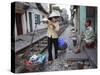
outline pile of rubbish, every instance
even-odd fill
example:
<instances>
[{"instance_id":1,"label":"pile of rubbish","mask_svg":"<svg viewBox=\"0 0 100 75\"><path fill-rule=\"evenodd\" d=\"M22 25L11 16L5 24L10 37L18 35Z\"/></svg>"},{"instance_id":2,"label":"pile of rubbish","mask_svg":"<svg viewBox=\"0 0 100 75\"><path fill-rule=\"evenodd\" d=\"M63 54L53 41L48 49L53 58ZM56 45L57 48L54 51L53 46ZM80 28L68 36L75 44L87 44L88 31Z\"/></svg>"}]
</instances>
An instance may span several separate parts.
<instances>
[{"instance_id":1,"label":"pile of rubbish","mask_svg":"<svg viewBox=\"0 0 100 75\"><path fill-rule=\"evenodd\" d=\"M47 62L47 54L43 53L41 54L36 54L38 55L35 54L30 57L29 60L24 61L24 65L27 70L31 72L38 71L40 71L45 63Z\"/></svg>"},{"instance_id":2,"label":"pile of rubbish","mask_svg":"<svg viewBox=\"0 0 100 75\"><path fill-rule=\"evenodd\" d=\"M47 56L46 52L42 51L40 51L36 54L37 53L33 53L29 50L27 50L23 53L19 54L16 55L16 60L15 58L16 62L16 73L20 73L31 72L38 72L42 70L44 65L47 61Z\"/></svg>"},{"instance_id":3,"label":"pile of rubbish","mask_svg":"<svg viewBox=\"0 0 100 75\"><path fill-rule=\"evenodd\" d=\"M34 53L34 55L30 57L29 62L33 63L34 64L42 64L46 62L47 60L47 54L41 54L35 55Z\"/></svg>"}]
</instances>

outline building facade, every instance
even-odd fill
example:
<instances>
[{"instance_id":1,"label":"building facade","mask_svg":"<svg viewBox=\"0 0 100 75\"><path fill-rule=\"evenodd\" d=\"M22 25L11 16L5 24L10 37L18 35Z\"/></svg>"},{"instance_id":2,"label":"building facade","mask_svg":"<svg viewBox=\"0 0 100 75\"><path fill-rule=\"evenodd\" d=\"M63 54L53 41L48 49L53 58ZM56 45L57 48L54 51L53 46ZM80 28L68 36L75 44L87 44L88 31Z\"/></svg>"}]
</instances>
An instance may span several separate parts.
<instances>
[{"instance_id":1,"label":"building facade","mask_svg":"<svg viewBox=\"0 0 100 75\"><path fill-rule=\"evenodd\" d=\"M34 3L20 2L16 2L15 13L16 14L15 19L15 37L16 37L20 35L27 34L33 32L35 31L33 30L38 30L42 29L47 28L47 25L46 25L42 23L41 24L41 20L45 17L48 16L48 11L45 10L48 8L44 7L47 5L43 3L43 4L38 3Z\"/></svg>"},{"instance_id":2,"label":"building facade","mask_svg":"<svg viewBox=\"0 0 100 75\"><path fill-rule=\"evenodd\" d=\"M84 6L80 6L72 5L71 8L71 22L72 26L74 26L78 31L78 33L81 33L85 31L85 24L86 20L89 20L87 19L91 20L93 29L94 29L94 32L97 33L97 7Z\"/></svg>"},{"instance_id":3,"label":"building facade","mask_svg":"<svg viewBox=\"0 0 100 75\"><path fill-rule=\"evenodd\" d=\"M63 19L64 24L67 24L68 22L68 17L67 10L66 9L62 9L61 15Z\"/></svg>"}]
</instances>

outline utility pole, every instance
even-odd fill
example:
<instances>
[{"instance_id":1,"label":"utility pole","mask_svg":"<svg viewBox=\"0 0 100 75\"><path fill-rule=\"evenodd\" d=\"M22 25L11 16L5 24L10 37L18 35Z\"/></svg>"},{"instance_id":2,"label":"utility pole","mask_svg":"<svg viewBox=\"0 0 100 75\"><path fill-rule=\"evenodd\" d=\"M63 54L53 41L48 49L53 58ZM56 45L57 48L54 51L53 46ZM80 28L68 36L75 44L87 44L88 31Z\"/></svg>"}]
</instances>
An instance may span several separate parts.
<instances>
[{"instance_id":1,"label":"utility pole","mask_svg":"<svg viewBox=\"0 0 100 75\"><path fill-rule=\"evenodd\" d=\"M56 4L50 4L49 7L50 9L49 11L51 14L52 10L52 6Z\"/></svg>"}]
</instances>

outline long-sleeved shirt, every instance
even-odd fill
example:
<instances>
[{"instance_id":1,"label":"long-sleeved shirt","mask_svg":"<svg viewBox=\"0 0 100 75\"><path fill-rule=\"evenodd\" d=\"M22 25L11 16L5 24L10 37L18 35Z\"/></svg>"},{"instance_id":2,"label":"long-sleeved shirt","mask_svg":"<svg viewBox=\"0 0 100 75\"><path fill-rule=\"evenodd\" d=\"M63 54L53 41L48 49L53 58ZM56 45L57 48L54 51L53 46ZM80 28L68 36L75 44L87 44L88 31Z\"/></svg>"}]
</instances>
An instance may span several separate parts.
<instances>
[{"instance_id":1,"label":"long-sleeved shirt","mask_svg":"<svg viewBox=\"0 0 100 75\"><path fill-rule=\"evenodd\" d=\"M48 37L57 38L58 38L57 30L58 32L59 30L59 23L57 22L52 24L56 27L54 29L53 26L48 24L48 28L47 33Z\"/></svg>"},{"instance_id":2,"label":"long-sleeved shirt","mask_svg":"<svg viewBox=\"0 0 100 75\"><path fill-rule=\"evenodd\" d=\"M84 40L88 43L90 43L94 41L95 39L95 35L92 27L90 26L88 27L87 28L84 34L85 36Z\"/></svg>"}]
</instances>

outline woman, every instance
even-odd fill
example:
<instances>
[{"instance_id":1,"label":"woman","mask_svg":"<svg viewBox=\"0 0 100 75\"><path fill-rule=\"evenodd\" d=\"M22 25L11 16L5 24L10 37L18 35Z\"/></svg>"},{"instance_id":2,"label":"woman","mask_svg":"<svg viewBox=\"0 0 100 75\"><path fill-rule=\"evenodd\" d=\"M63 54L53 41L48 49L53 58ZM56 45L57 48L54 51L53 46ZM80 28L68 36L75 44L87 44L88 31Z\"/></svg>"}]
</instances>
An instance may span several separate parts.
<instances>
[{"instance_id":1,"label":"woman","mask_svg":"<svg viewBox=\"0 0 100 75\"><path fill-rule=\"evenodd\" d=\"M57 13L53 12L52 12L49 17L48 20L48 32L47 30L48 38L48 63L52 63L53 59L52 54L52 44L54 44L54 48L55 50L54 49L55 53L54 51L55 55L55 59L57 59L58 55L58 36L57 32L59 31L59 22L57 20ZM59 16L59 15L58 14L58 16Z\"/></svg>"},{"instance_id":2,"label":"woman","mask_svg":"<svg viewBox=\"0 0 100 75\"><path fill-rule=\"evenodd\" d=\"M89 48L94 47L95 37L95 35L93 29L91 25L91 20L87 20L85 25L86 27L86 29L83 35L84 35L84 40L87 48L88 47Z\"/></svg>"}]
</instances>

